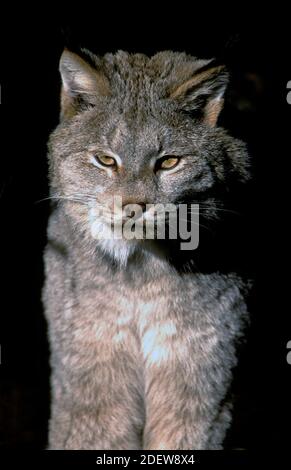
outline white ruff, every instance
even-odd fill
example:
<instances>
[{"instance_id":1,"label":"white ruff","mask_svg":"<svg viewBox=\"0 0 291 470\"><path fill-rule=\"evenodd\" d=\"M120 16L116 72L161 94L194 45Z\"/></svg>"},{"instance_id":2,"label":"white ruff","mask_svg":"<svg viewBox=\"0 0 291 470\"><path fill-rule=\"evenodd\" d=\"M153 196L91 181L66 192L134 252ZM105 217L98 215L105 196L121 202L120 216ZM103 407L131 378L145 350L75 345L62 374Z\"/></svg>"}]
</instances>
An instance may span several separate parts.
<instances>
[{"instance_id":1,"label":"white ruff","mask_svg":"<svg viewBox=\"0 0 291 470\"><path fill-rule=\"evenodd\" d=\"M135 240L127 240L123 238L114 238L113 231L107 222L99 218L95 208L91 208L89 211L89 220L91 236L95 239L97 244L102 250L102 251L110 256L122 266L126 266L128 259L133 253L136 250L138 242Z\"/></svg>"}]
</instances>

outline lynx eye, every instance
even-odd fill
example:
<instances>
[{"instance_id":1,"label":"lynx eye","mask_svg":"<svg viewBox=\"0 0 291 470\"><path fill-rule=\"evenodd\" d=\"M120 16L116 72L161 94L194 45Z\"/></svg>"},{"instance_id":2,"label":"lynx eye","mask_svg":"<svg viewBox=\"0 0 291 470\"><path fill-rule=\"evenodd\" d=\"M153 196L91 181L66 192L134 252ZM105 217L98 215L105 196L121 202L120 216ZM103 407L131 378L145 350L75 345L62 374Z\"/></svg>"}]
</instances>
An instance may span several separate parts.
<instances>
[{"instance_id":1,"label":"lynx eye","mask_svg":"<svg viewBox=\"0 0 291 470\"><path fill-rule=\"evenodd\" d=\"M97 156L96 154L94 157L96 161L96 162L105 167L111 167L116 165L116 160L112 157L107 155L103 155Z\"/></svg>"},{"instance_id":2,"label":"lynx eye","mask_svg":"<svg viewBox=\"0 0 291 470\"><path fill-rule=\"evenodd\" d=\"M180 160L180 158L175 156L165 156L157 161L157 169L165 170L169 170L175 168L178 164Z\"/></svg>"}]
</instances>

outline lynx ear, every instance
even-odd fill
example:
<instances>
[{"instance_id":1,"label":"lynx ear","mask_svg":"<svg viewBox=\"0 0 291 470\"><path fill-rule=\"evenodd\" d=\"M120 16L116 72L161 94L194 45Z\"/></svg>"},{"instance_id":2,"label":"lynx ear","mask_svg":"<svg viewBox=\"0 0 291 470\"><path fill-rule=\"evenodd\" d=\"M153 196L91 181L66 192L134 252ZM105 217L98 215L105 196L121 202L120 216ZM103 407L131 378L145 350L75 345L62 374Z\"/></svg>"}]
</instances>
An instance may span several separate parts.
<instances>
[{"instance_id":1,"label":"lynx ear","mask_svg":"<svg viewBox=\"0 0 291 470\"><path fill-rule=\"evenodd\" d=\"M197 70L194 75L171 92L170 98L174 99L178 102L182 109L202 119L201 120L213 128L216 124L219 114L222 109L224 101L224 93L228 83L228 73L224 65L215 66L213 60L205 66Z\"/></svg>"},{"instance_id":2,"label":"lynx ear","mask_svg":"<svg viewBox=\"0 0 291 470\"><path fill-rule=\"evenodd\" d=\"M98 95L105 96L109 94L109 85L107 80L100 70L98 70L92 60L92 54L87 57L91 59L92 65L78 55L66 49L65 49L61 57L59 68L62 80L61 105L61 118L69 118L74 116L81 109L93 103L94 103L94 96Z\"/></svg>"}]
</instances>

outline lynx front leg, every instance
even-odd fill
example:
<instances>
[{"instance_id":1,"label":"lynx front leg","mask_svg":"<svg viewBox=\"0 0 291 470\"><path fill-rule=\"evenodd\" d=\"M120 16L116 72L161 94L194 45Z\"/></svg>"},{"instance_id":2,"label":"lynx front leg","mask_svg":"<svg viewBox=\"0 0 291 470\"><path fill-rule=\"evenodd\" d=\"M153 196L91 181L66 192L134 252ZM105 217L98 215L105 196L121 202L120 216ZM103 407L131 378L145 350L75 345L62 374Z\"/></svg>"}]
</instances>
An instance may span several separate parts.
<instances>
[{"instance_id":1,"label":"lynx front leg","mask_svg":"<svg viewBox=\"0 0 291 470\"><path fill-rule=\"evenodd\" d=\"M142 430L144 424L143 407L137 386L128 387L124 382L126 371L122 362L123 358L119 357L121 361L118 369L113 370L110 363L111 370L105 370L104 366L81 376L71 377L69 381L64 381L65 372L61 377L53 376L53 393L52 414L50 422L49 443L49 449L91 450L98 449L140 449ZM111 387L112 379L119 383L119 387Z\"/></svg>"},{"instance_id":2,"label":"lynx front leg","mask_svg":"<svg viewBox=\"0 0 291 470\"><path fill-rule=\"evenodd\" d=\"M179 347L176 343L170 352L163 351L164 357L157 358L160 352L156 352L157 362L147 368L146 391L146 423L144 435L144 449L209 449L210 442L229 382L230 373L226 358L226 363L218 363L213 356L214 350L208 352L210 357L205 357L202 345L199 353L199 347L185 349L184 355L176 356L175 347ZM215 440L215 448L220 448L224 435L225 429L229 423L229 416L226 415L227 422L221 427L221 431ZM217 340L213 337L208 341L214 344Z\"/></svg>"},{"instance_id":3,"label":"lynx front leg","mask_svg":"<svg viewBox=\"0 0 291 470\"><path fill-rule=\"evenodd\" d=\"M135 353L135 338L130 329L125 327L117 332L109 320L97 322L97 330L91 320L87 324L84 320L86 311L82 308L78 313L78 328L72 320L70 334L61 336L61 332L57 328L51 360L53 369L52 384L53 399L52 406L52 415L50 423L49 443L50 449L75 449L86 450L103 449L123 450L141 448L141 438L144 422L143 390L140 371L132 354L127 351L126 340L130 342ZM83 321L79 326L82 311ZM88 317L93 318L93 311Z\"/></svg>"},{"instance_id":4,"label":"lynx front leg","mask_svg":"<svg viewBox=\"0 0 291 470\"><path fill-rule=\"evenodd\" d=\"M66 264L62 254L55 249L55 245L47 248L46 255L46 282L43 295L49 327L51 350L52 382L52 405L49 432L49 449L139 449L141 445L141 437L144 424L143 388L141 382L141 374L138 358L139 346L130 321L129 302L124 305L121 301L113 299L111 284L100 279L95 285L102 285L102 298L93 285L92 289L76 288L70 277L74 267Z\"/></svg>"},{"instance_id":5,"label":"lynx front leg","mask_svg":"<svg viewBox=\"0 0 291 470\"><path fill-rule=\"evenodd\" d=\"M215 306L217 310L193 312L191 319L187 311L178 317L167 315L158 319L150 328L145 328L143 336L143 348L146 364L145 384L146 420L143 443L144 449L179 449L183 450L214 449L221 448L225 433L230 423L230 414L225 405L225 401L231 380L233 367L236 363L235 346L242 324L238 319L245 314L245 307L233 297L234 303L232 310L228 302L221 302Z\"/></svg>"}]
</instances>

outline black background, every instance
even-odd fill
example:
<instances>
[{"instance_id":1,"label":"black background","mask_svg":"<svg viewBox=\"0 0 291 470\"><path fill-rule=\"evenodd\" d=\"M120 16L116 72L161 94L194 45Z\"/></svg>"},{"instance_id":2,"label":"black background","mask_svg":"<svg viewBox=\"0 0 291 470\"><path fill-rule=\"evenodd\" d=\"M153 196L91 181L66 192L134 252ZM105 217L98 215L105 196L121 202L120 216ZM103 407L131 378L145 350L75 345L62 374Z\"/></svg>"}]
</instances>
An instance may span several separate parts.
<instances>
[{"instance_id":1,"label":"black background","mask_svg":"<svg viewBox=\"0 0 291 470\"><path fill-rule=\"evenodd\" d=\"M46 13L23 11L10 15L1 31L1 171L0 175L1 253L0 341L1 347L0 386L0 448L45 448L47 440L47 422L49 414L49 377L47 333L40 297L43 275L42 253L45 245L49 203L37 201L48 196L46 150L47 137L58 121L60 81L58 71L58 61L64 45L74 48L84 46L99 54L120 49L149 54L165 49L184 51L202 58L218 57L228 65L232 78L220 124L226 127L231 134L246 141L252 158L253 179L239 202L247 204L244 231L247 241L245 246L238 245L237 250L245 272L254 279L254 287L249 301L252 321L247 344L244 348L234 387L235 404L233 425L227 436L226 447L251 449L286 446L288 439L288 426L290 422L291 366L286 363L287 341L291 340L290 315L289 289L287 250L289 211L288 205L290 149L282 141L289 131L291 107L286 101L287 83L291 79L290 62L291 36L283 21L274 16L266 22L263 13L259 20L251 21L254 13L250 9L243 24L237 24L241 14L239 7L223 23L214 12L197 13L193 5L191 10L182 5L172 7L171 18L164 11L157 16L156 5L139 4L128 12L109 5L108 11L93 11L80 5L73 19L54 21Z\"/></svg>"}]
</instances>

